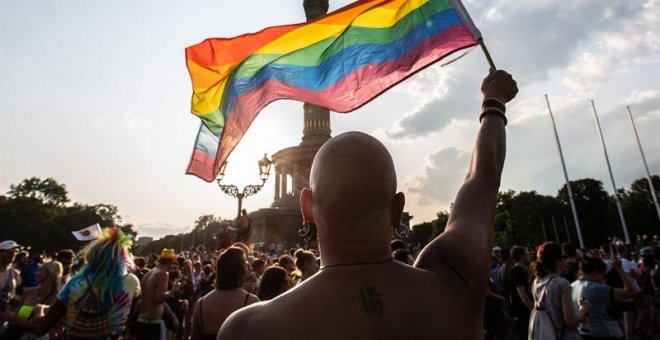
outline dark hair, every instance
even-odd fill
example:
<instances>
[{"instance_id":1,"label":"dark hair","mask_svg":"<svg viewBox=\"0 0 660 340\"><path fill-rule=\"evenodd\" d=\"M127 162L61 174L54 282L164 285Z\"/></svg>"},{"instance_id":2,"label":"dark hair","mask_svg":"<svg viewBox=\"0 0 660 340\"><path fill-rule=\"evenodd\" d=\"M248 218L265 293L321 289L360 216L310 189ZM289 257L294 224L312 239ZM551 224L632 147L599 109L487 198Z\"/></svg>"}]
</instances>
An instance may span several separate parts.
<instances>
[{"instance_id":1,"label":"dark hair","mask_svg":"<svg viewBox=\"0 0 660 340\"><path fill-rule=\"evenodd\" d=\"M514 262L519 262L527 251L527 250L525 247L521 246L515 246L511 248L511 257L513 258Z\"/></svg>"},{"instance_id":2,"label":"dark hair","mask_svg":"<svg viewBox=\"0 0 660 340\"><path fill-rule=\"evenodd\" d=\"M596 272L606 273L607 268L605 263L601 260L597 258L589 257L584 257L580 263L580 271L585 274L590 274Z\"/></svg>"},{"instance_id":3,"label":"dark hair","mask_svg":"<svg viewBox=\"0 0 660 340\"><path fill-rule=\"evenodd\" d=\"M264 261L260 259L256 259L252 262L251 267L251 268L253 271L257 271L260 267L265 266L265 261Z\"/></svg>"},{"instance_id":4,"label":"dark hair","mask_svg":"<svg viewBox=\"0 0 660 340\"><path fill-rule=\"evenodd\" d=\"M240 287L246 275L246 261L244 251L238 247L230 247L221 254L217 262L216 273L217 288L220 290L226 290L238 288Z\"/></svg>"},{"instance_id":5,"label":"dark hair","mask_svg":"<svg viewBox=\"0 0 660 340\"><path fill-rule=\"evenodd\" d=\"M502 248L500 252L500 256L503 262L507 262L511 256L510 248Z\"/></svg>"},{"instance_id":6,"label":"dark hair","mask_svg":"<svg viewBox=\"0 0 660 340\"><path fill-rule=\"evenodd\" d=\"M618 254L619 253L628 253L629 251L628 247L625 245L624 245L620 244L622 245L617 245L615 248Z\"/></svg>"},{"instance_id":7,"label":"dark hair","mask_svg":"<svg viewBox=\"0 0 660 340\"><path fill-rule=\"evenodd\" d=\"M60 250L56 255L56 260L60 261L65 259L70 260L71 260L75 257L75 253L73 250L69 249L62 249L64 250Z\"/></svg>"},{"instance_id":8,"label":"dark hair","mask_svg":"<svg viewBox=\"0 0 660 340\"><path fill-rule=\"evenodd\" d=\"M29 253L26 251L21 251L17 253L16 254L14 261L15 262L17 263L24 259L26 259L29 257Z\"/></svg>"},{"instance_id":9,"label":"dark hair","mask_svg":"<svg viewBox=\"0 0 660 340\"><path fill-rule=\"evenodd\" d=\"M141 268L145 266L146 265L146 261L144 257L136 257L134 260L135 265L139 268Z\"/></svg>"},{"instance_id":10,"label":"dark hair","mask_svg":"<svg viewBox=\"0 0 660 340\"><path fill-rule=\"evenodd\" d=\"M561 245L561 249L564 255L568 256L570 258L575 258L576 254L576 250L577 250L576 246L571 243L567 242L566 242Z\"/></svg>"},{"instance_id":11,"label":"dark hair","mask_svg":"<svg viewBox=\"0 0 660 340\"><path fill-rule=\"evenodd\" d=\"M295 252L295 265L298 270L302 271L302 267L306 264L313 261L316 261L316 257L313 252L309 251L306 251L302 249L300 249Z\"/></svg>"},{"instance_id":12,"label":"dark hair","mask_svg":"<svg viewBox=\"0 0 660 340\"><path fill-rule=\"evenodd\" d=\"M646 269L652 269L655 263L655 256L653 255L642 255L641 258L642 259L642 263Z\"/></svg>"},{"instance_id":13,"label":"dark hair","mask_svg":"<svg viewBox=\"0 0 660 340\"><path fill-rule=\"evenodd\" d=\"M211 265L208 264L204 265L203 270L203 271L206 275L210 275L212 273L212 269Z\"/></svg>"},{"instance_id":14,"label":"dark hair","mask_svg":"<svg viewBox=\"0 0 660 340\"><path fill-rule=\"evenodd\" d=\"M547 242L539 247L537 251L537 259L534 270L535 270L537 276L541 278L546 276L551 272L555 272L557 268L557 262L562 259L562 248L557 244L553 242Z\"/></svg>"},{"instance_id":15,"label":"dark hair","mask_svg":"<svg viewBox=\"0 0 660 340\"><path fill-rule=\"evenodd\" d=\"M287 264L293 264L293 260L287 255L283 255L278 258L278 264L282 267L283 267Z\"/></svg>"},{"instance_id":16,"label":"dark hair","mask_svg":"<svg viewBox=\"0 0 660 340\"><path fill-rule=\"evenodd\" d=\"M410 251L407 249L398 249L392 253L395 260L405 263L408 263L409 258L411 255Z\"/></svg>"},{"instance_id":17,"label":"dark hair","mask_svg":"<svg viewBox=\"0 0 660 340\"><path fill-rule=\"evenodd\" d=\"M287 272L284 268L276 266L271 266L263 273L257 294L261 302L272 299L278 296L283 293L287 290L286 284L286 280Z\"/></svg>"},{"instance_id":18,"label":"dark hair","mask_svg":"<svg viewBox=\"0 0 660 340\"><path fill-rule=\"evenodd\" d=\"M168 258L162 258L158 260L158 263L162 265L170 265L174 263L174 259Z\"/></svg>"},{"instance_id":19,"label":"dark hair","mask_svg":"<svg viewBox=\"0 0 660 340\"><path fill-rule=\"evenodd\" d=\"M399 239L396 239L391 241L390 248L391 248L390 250L393 254L396 250L401 249L406 249L407 247L404 241Z\"/></svg>"}]
</instances>

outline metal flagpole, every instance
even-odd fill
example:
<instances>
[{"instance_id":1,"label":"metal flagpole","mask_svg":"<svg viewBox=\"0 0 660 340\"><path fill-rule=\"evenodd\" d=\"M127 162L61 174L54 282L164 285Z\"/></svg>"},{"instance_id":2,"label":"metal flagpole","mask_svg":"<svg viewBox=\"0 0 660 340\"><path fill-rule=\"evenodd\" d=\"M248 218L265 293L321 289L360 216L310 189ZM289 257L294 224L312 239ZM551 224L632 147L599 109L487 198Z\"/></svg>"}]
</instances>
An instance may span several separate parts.
<instances>
[{"instance_id":1,"label":"metal flagpole","mask_svg":"<svg viewBox=\"0 0 660 340\"><path fill-rule=\"evenodd\" d=\"M563 219L566 235L567 233L567 241L570 243L572 243L571 236L569 232L569 231L566 218L564 214L563 216L562 215Z\"/></svg>"},{"instance_id":2,"label":"metal flagpole","mask_svg":"<svg viewBox=\"0 0 660 340\"><path fill-rule=\"evenodd\" d=\"M559 240L557 229L557 228L554 216L551 216L553 227L554 232L555 236L556 243L558 244L560 243Z\"/></svg>"},{"instance_id":3,"label":"metal flagpole","mask_svg":"<svg viewBox=\"0 0 660 340\"><path fill-rule=\"evenodd\" d=\"M555 121L552 112L547 94L546 93L545 97L549 112L552 122L557 145L565 178L567 190L575 224L579 242L580 248L584 248L584 244L583 240L580 226L572 192L564 160L561 146L558 135Z\"/></svg>"},{"instance_id":4,"label":"metal flagpole","mask_svg":"<svg viewBox=\"0 0 660 340\"><path fill-rule=\"evenodd\" d=\"M651 176L645 157L641 144L638 134L634 120L629 106L626 106L629 117L631 121L637 142L638 146L646 173L646 177L650 187L652 197L656 210L659 220L660 218L660 206L658 202L658 197L655 191Z\"/></svg>"},{"instance_id":5,"label":"metal flagpole","mask_svg":"<svg viewBox=\"0 0 660 340\"><path fill-rule=\"evenodd\" d=\"M543 234L544 240L542 241L546 242L547 240L547 235L545 226L544 221L543 219L541 222L541 223Z\"/></svg>"},{"instance_id":6,"label":"metal flagpole","mask_svg":"<svg viewBox=\"0 0 660 340\"><path fill-rule=\"evenodd\" d=\"M619 196L615 182L612 172L606 147L598 116L593 99L591 102L596 122L597 127L601 141L610 177L614 192L614 195L620 219L624 233L626 244L630 244L630 240L620 201Z\"/></svg>"}]
</instances>

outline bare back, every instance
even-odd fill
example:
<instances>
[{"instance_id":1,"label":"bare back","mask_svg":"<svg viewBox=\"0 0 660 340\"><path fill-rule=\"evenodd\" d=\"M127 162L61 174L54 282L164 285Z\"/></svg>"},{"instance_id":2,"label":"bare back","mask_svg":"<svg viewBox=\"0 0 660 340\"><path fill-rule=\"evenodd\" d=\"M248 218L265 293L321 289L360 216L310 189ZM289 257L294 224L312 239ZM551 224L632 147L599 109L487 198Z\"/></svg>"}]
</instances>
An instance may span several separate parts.
<instances>
[{"instance_id":1,"label":"bare back","mask_svg":"<svg viewBox=\"0 0 660 340\"><path fill-rule=\"evenodd\" d=\"M140 282L143 294L139 312L139 316L148 319L154 320L161 319L164 312L164 305L165 301L161 301L162 290L166 289L168 280L168 273L157 267L156 267L144 275Z\"/></svg>"},{"instance_id":2,"label":"bare back","mask_svg":"<svg viewBox=\"0 0 660 340\"><path fill-rule=\"evenodd\" d=\"M481 324L485 292L478 294L457 283L458 279L449 271L443 276L396 262L385 264L328 268L321 271L300 285L270 302L254 304L233 314L222 327L218 339L280 339L284 333L287 339L341 339L348 338L371 339L416 339L458 338L465 339L483 337Z\"/></svg>"},{"instance_id":3,"label":"bare back","mask_svg":"<svg viewBox=\"0 0 660 340\"><path fill-rule=\"evenodd\" d=\"M192 334L195 339L204 334L217 334L220 327L231 313L246 306L259 301L255 295L249 293L242 289L222 290L214 289L202 298L196 303L193 317L193 329Z\"/></svg>"}]
</instances>

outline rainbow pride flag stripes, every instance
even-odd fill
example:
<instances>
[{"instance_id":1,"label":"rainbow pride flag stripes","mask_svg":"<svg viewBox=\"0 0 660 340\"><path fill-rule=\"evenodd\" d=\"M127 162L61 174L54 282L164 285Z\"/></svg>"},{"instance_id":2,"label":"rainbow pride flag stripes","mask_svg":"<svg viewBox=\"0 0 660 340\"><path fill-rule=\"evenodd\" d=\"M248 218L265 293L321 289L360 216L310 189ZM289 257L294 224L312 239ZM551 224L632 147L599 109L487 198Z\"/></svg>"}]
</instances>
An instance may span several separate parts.
<instances>
[{"instance_id":1,"label":"rainbow pride flag stripes","mask_svg":"<svg viewBox=\"0 0 660 340\"><path fill-rule=\"evenodd\" d=\"M187 172L210 182L215 178L222 164L240 140L260 110L271 102L280 99L291 99L307 102L339 112L347 112L357 109L393 86L433 63L458 50L475 45L481 36L459 0L362 0L310 22L269 28L253 34L246 34L229 39L219 38L209 39L186 49L187 65L193 85L192 110L202 121L189 167Z\"/></svg>"}]
</instances>

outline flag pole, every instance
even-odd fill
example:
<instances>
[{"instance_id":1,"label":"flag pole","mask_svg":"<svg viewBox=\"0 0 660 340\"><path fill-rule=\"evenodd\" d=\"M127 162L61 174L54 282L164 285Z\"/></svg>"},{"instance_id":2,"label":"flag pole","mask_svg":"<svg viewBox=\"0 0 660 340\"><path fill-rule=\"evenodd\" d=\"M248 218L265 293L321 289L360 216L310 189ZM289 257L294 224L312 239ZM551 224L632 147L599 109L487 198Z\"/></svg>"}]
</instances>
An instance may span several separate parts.
<instances>
[{"instance_id":1,"label":"flag pole","mask_svg":"<svg viewBox=\"0 0 660 340\"><path fill-rule=\"evenodd\" d=\"M641 144L633 117L629 106L626 106L628 114L632 124L636 139L643 163L646 173L646 177L649 184L652 196L653 201L655 206L658 217L660 220L660 207L655 189L653 184L652 179L647 163Z\"/></svg>"},{"instance_id":2,"label":"flag pole","mask_svg":"<svg viewBox=\"0 0 660 340\"><path fill-rule=\"evenodd\" d=\"M544 220L542 220L541 223L543 234L544 239L543 242L546 242L547 240L546 228L545 227Z\"/></svg>"},{"instance_id":3,"label":"flag pole","mask_svg":"<svg viewBox=\"0 0 660 340\"><path fill-rule=\"evenodd\" d=\"M613 187L614 195L618 211L626 242L626 244L630 244L630 240L620 201L615 182L610 164L608 155L602 131L597 113L595 106L594 100L592 98L591 102L596 122L597 127L599 134L605 157L611 181Z\"/></svg>"},{"instance_id":4,"label":"flag pole","mask_svg":"<svg viewBox=\"0 0 660 340\"><path fill-rule=\"evenodd\" d=\"M563 170L566 183L567 190L572 211L576 228L578 238L580 246L580 248L584 248L584 245L580 226L577 212L574 201L573 195L568 176L565 164L562 150L558 135L554 118L552 112L547 94L546 93L545 97L548 109L552 122L557 145Z\"/></svg>"},{"instance_id":5,"label":"flag pole","mask_svg":"<svg viewBox=\"0 0 660 340\"><path fill-rule=\"evenodd\" d=\"M567 221L565 215L562 215L564 224L565 230L567 237L567 241L570 243L572 243L571 236L569 232L569 227L568 229Z\"/></svg>"},{"instance_id":6,"label":"flag pole","mask_svg":"<svg viewBox=\"0 0 660 340\"><path fill-rule=\"evenodd\" d=\"M491 73L497 70L490 54L488 50L483 41L483 38L480 38L477 40L488 62L490 69L490 71Z\"/></svg>"},{"instance_id":7,"label":"flag pole","mask_svg":"<svg viewBox=\"0 0 660 340\"><path fill-rule=\"evenodd\" d=\"M556 243L558 244L560 243L558 234L557 227L554 216L551 216L552 224L553 224L553 228L555 236Z\"/></svg>"}]
</instances>

